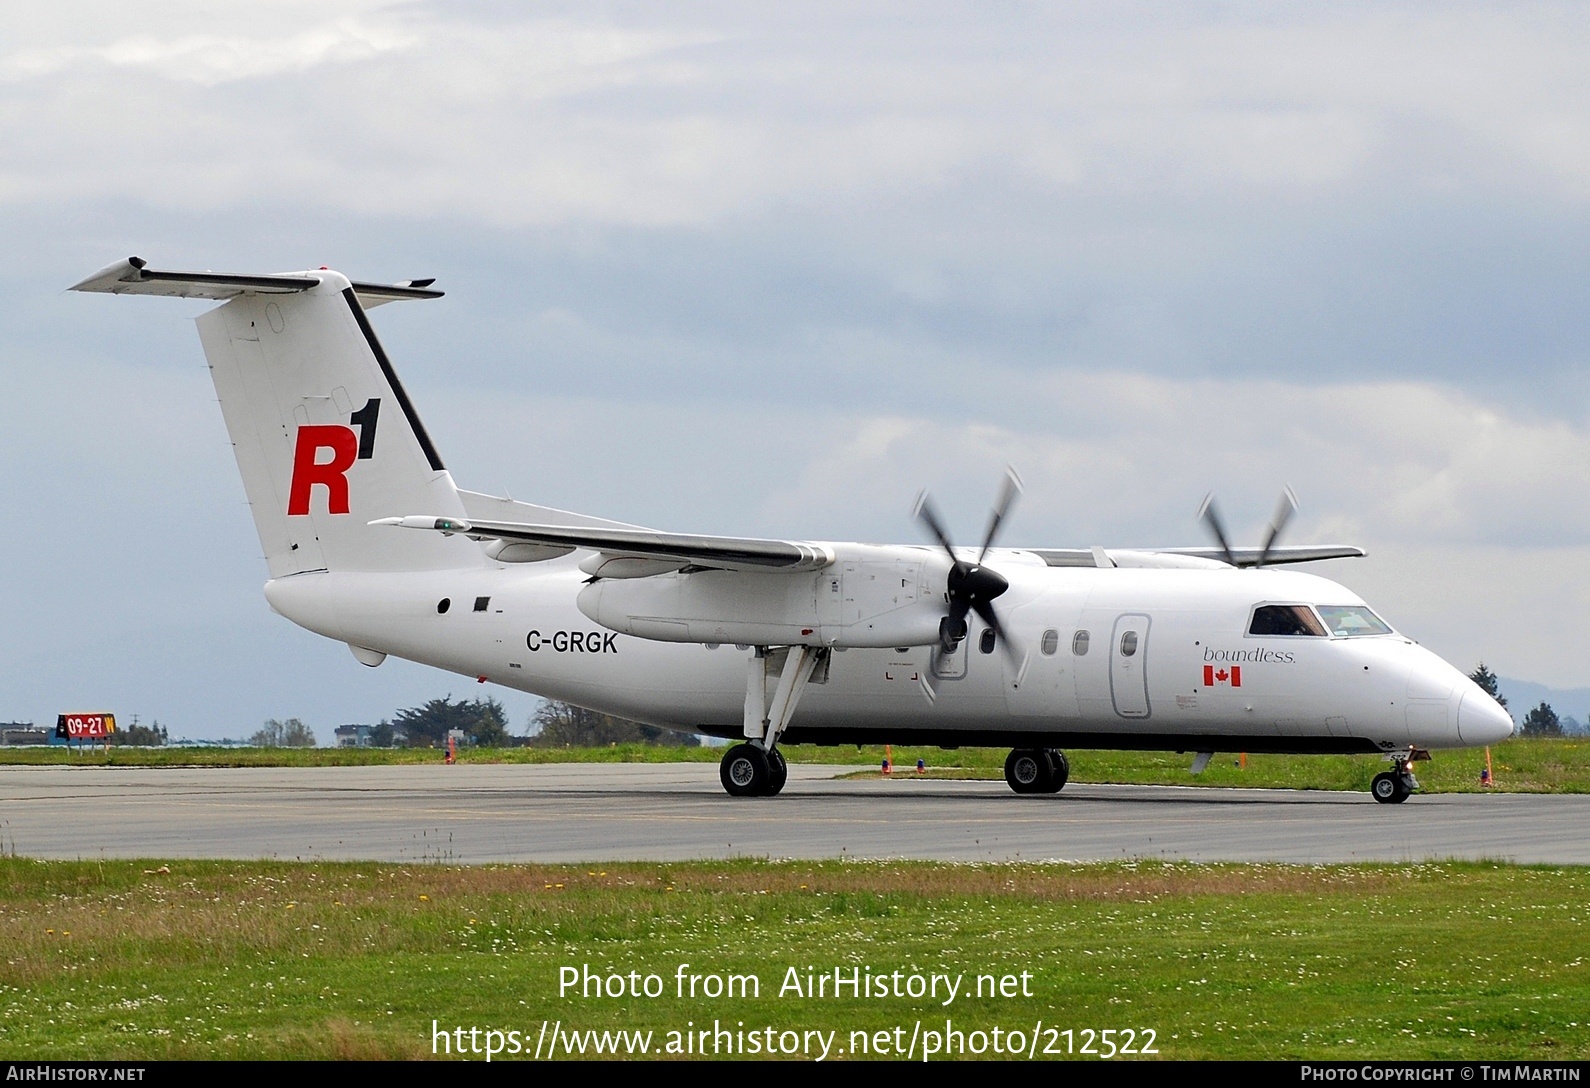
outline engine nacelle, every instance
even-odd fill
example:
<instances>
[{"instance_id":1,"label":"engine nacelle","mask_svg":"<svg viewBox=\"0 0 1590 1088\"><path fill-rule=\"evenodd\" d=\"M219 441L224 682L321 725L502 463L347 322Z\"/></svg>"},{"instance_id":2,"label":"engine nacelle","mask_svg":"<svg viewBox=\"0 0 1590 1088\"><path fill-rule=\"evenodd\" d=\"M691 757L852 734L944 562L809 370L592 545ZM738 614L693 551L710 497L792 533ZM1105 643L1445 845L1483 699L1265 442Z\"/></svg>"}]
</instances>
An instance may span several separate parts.
<instances>
[{"instance_id":1,"label":"engine nacelle","mask_svg":"<svg viewBox=\"0 0 1590 1088\"><path fill-rule=\"evenodd\" d=\"M596 623L618 632L659 641L878 648L937 644L940 619L945 615L945 589L950 565L947 558L926 548L834 544L835 563L817 572L773 573L711 570L615 580L599 578L581 591L576 601L581 611Z\"/></svg>"}]
</instances>

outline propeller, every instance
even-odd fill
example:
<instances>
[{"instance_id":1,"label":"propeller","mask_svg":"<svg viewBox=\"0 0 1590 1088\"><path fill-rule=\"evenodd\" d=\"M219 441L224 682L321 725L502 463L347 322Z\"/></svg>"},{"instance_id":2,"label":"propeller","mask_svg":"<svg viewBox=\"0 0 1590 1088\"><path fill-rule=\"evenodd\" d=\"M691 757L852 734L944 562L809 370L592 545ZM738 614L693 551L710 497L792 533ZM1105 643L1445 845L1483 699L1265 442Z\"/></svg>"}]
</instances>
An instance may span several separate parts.
<instances>
[{"instance_id":1,"label":"propeller","mask_svg":"<svg viewBox=\"0 0 1590 1088\"><path fill-rule=\"evenodd\" d=\"M1222 551L1225 562L1234 567L1238 565L1230 546L1229 539L1225 531L1223 520L1219 517L1212 490L1205 495L1198 512L1197 519L1203 521L1211 531Z\"/></svg>"},{"instance_id":2,"label":"propeller","mask_svg":"<svg viewBox=\"0 0 1590 1088\"><path fill-rule=\"evenodd\" d=\"M976 562L969 562L957 556L952 541L925 490L918 496L914 512L944 549L952 563L947 582L949 611L939 624L940 648L944 654L953 653L968 631L967 616L973 612L990 628L1013 662L1020 664L1017 651L993 608L992 602L1009 588L1007 580L995 571L983 566L983 561L1022 490L1022 483L1014 468L1008 468L990 518Z\"/></svg>"},{"instance_id":3,"label":"propeller","mask_svg":"<svg viewBox=\"0 0 1590 1088\"><path fill-rule=\"evenodd\" d=\"M1290 486L1285 486L1270 523L1256 563L1256 567L1263 567L1267 561L1273 546L1298 508L1297 499Z\"/></svg>"},{"instance_id":4,"label":"propeller","mask_svg":"<svg viewBox=\"0 0 1590 1088\"><path fill-rule=\"evenodd\" d=\"M1295 513L1298 506L1295 494L1290 487L1286 486L1271 519L1257 558L1251 565L1257 568L1265 566L1276 542ZM1226 562L1234 567L1243 565L1234 556L1224 524L1214 500L1213 492L1205 495L1196 517L1206 524L1220 547Z\"/></svg>"}]
</instances>

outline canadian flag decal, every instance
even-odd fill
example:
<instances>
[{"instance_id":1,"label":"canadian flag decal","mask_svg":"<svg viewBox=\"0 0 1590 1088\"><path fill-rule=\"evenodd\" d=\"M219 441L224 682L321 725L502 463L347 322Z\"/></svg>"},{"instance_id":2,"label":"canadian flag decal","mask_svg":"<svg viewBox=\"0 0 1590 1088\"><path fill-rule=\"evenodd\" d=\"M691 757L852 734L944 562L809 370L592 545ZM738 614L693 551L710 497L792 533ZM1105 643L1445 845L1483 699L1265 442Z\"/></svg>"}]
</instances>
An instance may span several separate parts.
<instances>
[{"instance_id":1,"label":"canadian flag decal","mask_svg":"<svg viewBox=\"0 0 1590 1088\"><path fill-rule=\"evenodd\" d=\"M1217 670L1215 666L1206 664L1203 668L1203 686L1212 687L1219 685L1228 685L1235 688L1241 686L1241 670L1240 666L1223 667Z\"/></svg>"}]
</instances>

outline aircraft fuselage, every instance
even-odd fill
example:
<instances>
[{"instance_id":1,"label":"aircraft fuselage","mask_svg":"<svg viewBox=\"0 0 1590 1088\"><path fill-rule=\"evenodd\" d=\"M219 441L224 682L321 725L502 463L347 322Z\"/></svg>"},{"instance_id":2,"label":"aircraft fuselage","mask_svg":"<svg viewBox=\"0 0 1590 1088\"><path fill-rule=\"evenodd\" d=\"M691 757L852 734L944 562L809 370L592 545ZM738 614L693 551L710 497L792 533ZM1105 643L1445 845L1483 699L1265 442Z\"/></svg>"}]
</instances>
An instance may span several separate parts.
<instances>
[{"instance_id":1,"label":"aircraft fuselage","mask_svg":"<svg viewBox=\"0 0 1590 1088\"><path fill-rule=\"evenodd\" d=\"M1292 571L1050 568L1015 550L1001 550L988 559L1011 582L1001 610L1021 653L1008 656L976 622L952 656L926 646L835 650L826 677L808 686L785 742L848 743L876 742L1253 751L1356 752L1468 746L1493 742L1511 734L1512 723L1466 676L1401 634L1343 637L1247 634L1254 609L1263 604L1362 605L1360 598L1331 580ZM265 591L275 610L310 630L357 646L631 719L724 737L741 737L748 645L663 642L615 632L590 620L576 602L590 578L577 569L578 554L549 562L452 571L381 573L307 573L271 581ZM939 696L930 704L919 679L928 672Z\"/></svg>"}]
</instances>

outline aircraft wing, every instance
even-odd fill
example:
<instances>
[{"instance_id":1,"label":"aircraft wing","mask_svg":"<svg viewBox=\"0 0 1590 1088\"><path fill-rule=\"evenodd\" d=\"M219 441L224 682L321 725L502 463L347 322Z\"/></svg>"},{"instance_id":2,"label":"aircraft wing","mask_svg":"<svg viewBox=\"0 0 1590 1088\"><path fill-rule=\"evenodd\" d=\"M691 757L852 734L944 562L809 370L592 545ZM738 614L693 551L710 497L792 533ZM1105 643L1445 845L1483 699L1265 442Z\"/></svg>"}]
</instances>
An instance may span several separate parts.
<instances>
[{"instance_id":1,"label":"aircraft wing","mask_svg":"<svg viewBox=\"0 0 1590 1088\"><path fill-rule=\"evenodd\" d=\"M1177 559L1191 559L1201 566L1205 560L1224 564L1225 554L1219 547L1177 547L1144 549L1022 549L1042 558L1048 566L1070 566L1089 567L1103 565L1134 566L1181 565ZM1363 557L1366 553L1358 547L1329 545L1273 545L1264 561L1266 566L1340 558ZM1263 550L1258 547L1237 547L1230 551L1236 567L1255 567ZM1156 565L1155 556L1164 556L1168 561ZM1099 555L1109 558L1110 563L1099 563Z\"/></svg>"},{"instance_id":2,"label":"aircraft wing","mask_svg":"<svg viewBox=\"0 0 1590 1088\"><path fill-rule=\"evenodd\" d=\"M1351 546L1313 545L1271 546L1264 565L1289 564L1339 558L1365 557L1366 553L1363 549ZM1218 548L1202 547L1151 549L1157 552L1175 555L1183 555L1224 561L1224 553ZM1231 552L1235 567L1255 567L1263 550L1259 547L1236 547Z\"/></svg>"},{"instance_id":3,"label":"aircraft wing","mask_svg":"<svg viewBox=\"0 0 1590 1088\"><path fill-rule=\"evenodd\" d=\"M425 515L381 519L370 524L455 533L482 540L497 540L553 547L590 549L599 553L597 564L581 568L608 578L616 574L602 569L614 561L657 561L643 565L617 563L613 569L632 576L697 565L724 570L800 572L820 569L834 562L834 553L824 545L808 542L677 534L643 529L536 524L442 518Z\"/></svg>"},{"instance_id":4,"label":"aircraft wing","mask_svg":"<svg viewBox=\"0 0 1590 1088\"><path fill-rule=\"evenodd\" d=\"M244 275L203 271L168 271L149 269L147 261L135 256L108 266L73 286L73 291L125 294L137 294L224 300L246 293L287 294L308 290L319 285L321 278L309 273ZM431 288L434 278L391 284L353 282L351 286L365 309L399 300L440 298L444 293Z\"/></svg>"}]
</instances>

